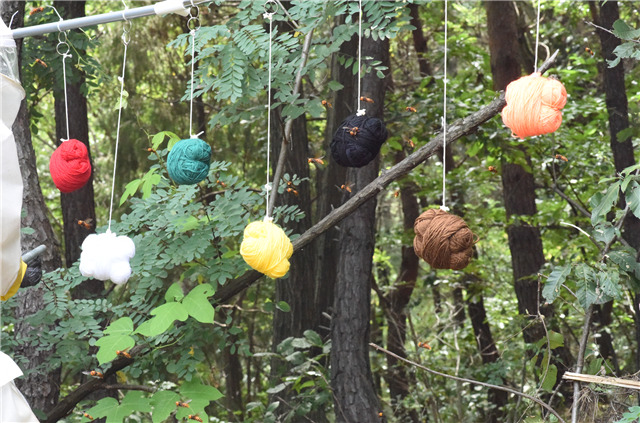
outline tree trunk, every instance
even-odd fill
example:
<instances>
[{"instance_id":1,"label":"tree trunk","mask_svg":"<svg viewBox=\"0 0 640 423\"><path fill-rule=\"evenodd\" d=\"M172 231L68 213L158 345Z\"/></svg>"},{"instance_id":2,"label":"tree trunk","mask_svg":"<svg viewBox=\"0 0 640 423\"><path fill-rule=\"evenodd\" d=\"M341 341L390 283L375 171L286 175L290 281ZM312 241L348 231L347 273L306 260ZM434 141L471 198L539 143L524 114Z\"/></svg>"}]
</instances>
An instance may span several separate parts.
<instances>
[{"instance_id":1,"label":"tree trunk","mask_svg":"<svg viewBox=\"0 0 640 423\"><path fill-rule=\"evenodd\" d=\"M497 362L500 358L500 354L493 339L484 304L482 289L482 283L476 275L465 274L467 290L467 309L483 364L488 364ZM485 421L495 423L504 421L504 411L501 409L508 403L508 395L505 391L493 389L488 389L488 402L494 406L488 413Z\"/></svg>"},{"instance_id":2,"label":"tree trunk","mask_svg":"<svg viewBox=\"0 0 640 423\"><path fill-rule=\"evenodd\" d=\"M334 292L339 254L339 243L340 231L338 227L334 227L317 237L315 243L316 247L315 270L316 289L314 295L320 322L324 325L329 325L329 321L323 317L323 313L330 315L333 306ZM350 69L346 69L336 61L338 56L355 57L357 53L357 39L353 36L352 39L342 44L339 53L332 56L331 74L333 79L343 85L343 89L337 92L332 92L332 96L329 100L333 107L327 109L327 120L322 152L330 152L330 144L334 134L342 120L355 111L353 102L346 99L355 99L355 82L354 77ZM346 183L346 168L339 165L329 157L325 157L326 166L316 166L316 187L317 197L316 201L315 222L319 221L333 210L342 204L342 192L337 188ZM342 24L345 17L338 17L336 24ZM321 330L321 335L328 336L330 331ZM315 152L316 157L323 155Z\"/></svg>"},{"instance_id":3,"label":"tree trunk","mask_svg":"<svg viewBox=\"0 0 640 423\"><path fill-rule=\"evenodd\" d=\"M336 420L340 422L372 422L379 421L380 404L376 395L369 360L370 281L372 266L372 259L375 243L375 219L376 199L372 197L351 215L343 220L340 226L340 248L332 321L331 383L334 391L334 397ZM376 102L367 106L367 115L382 118L385 88L385 80L380 79L373 73L369 73L362 80L363 95L367 94ZM356 193L373 180L378 174L379 156L370 163L360 169L350 168L347 172L347 179L352 185L352 192ZM365 37L362 44L362 56L370 56L384 63L388 63L389 45L388 40L372 40Z\"/></svg>"},{"instance_id":4,"label":"tree trunk","mask_svg":"<svg viewBox=\"0 0 640 423\"><path fill-rule=\"evenodd\" d=\"M610 145L613 155L616 172L621 172L624 168L636 164L631 136L624 139L619 139L618 132L629 128L628 105L625 83L623 62L612 68L606 64L606 60L613 60L615 56L612 51L621 43L620 39L603 30L596 30L601 42L603 62L599 69L603 77L603 83L609 119ZM593 322L600 336L596 338L602 357L611 361L614 367L618 367L617 359L610 334L605 328L611 323L612 302L597 307ZM613 23L619 19L619 10L617 1L600 2L600 12L598 18L598 11L595 3L589 3L592 15L597 24L607 29L612 28ZM628 213L623 223L622 236L636 251L640 251L640 220L634 214ZM617 206L623 210L626 206L625 197L621 194ZM634 314L634 320L640 321L640 317ZM640 338L636 338L636 342L640 345ZM639 351L637 360L640 360L640 353Z\"/></svg>"},{"instance_id":5,"label":"tree trunk","mask_svg":"<svg viewBox=\"0 0 640 423\"><path fill-rule=\"evenodd\" d=\"M22 378L17 379L16 383L33 409L45 411L55 405L58 400L60 380L60 368L44 371L30 372L34 369L48 362L53 352L52 350L40 350L37 340L37 334L48 329L44 327L34 327L25 323L24 319L43 308L43 287L40 283L37 287L20 289L16 295L16 306L14 310L15 323L15 337L20 343L15 350L15 356L25 374ZM23 184L23 210L26 212L21 222L22 227L29 227L35 231L31 234L22 234L21 239L22 252L26 252L42 244L46 245L46 250L41 257L43 271L48 272L61 267L59 245L47 216L47 209L38 179L35 154L32 144L26 100L23 100L16 120L13 126ZM8 25L14 12L18 11L14 19L13 28L24 26L24 1L1 1L0 10L3 21ZM21 69L22 40L16 40L18 51L19 69ZM30 341L35 337L37 341Z\"/></svg>"},{"instance_id":6,"label":"tree trunk","mask_svg":"<svg viewBox=\"0 0 640 423\"><path fill-rule=\"evenodd\" d=\"M402 246L401 261L398 280L386 296L386 302L389 306L385 308L388 323L387 342L387 349L400 356L407 358L405 346L407 327L407 314L406 307L409 302L416 283L419 266L419 259L416 255L412 245ZM415 409L405 409L402 405L402 400L408 396L415 379L410 376L404 363L388 354L387 359L388 372L386 379L389 389L392 406L395 411L395 418L401 421L419 422L420 419ZM415 192L416 188L414 184L411 184L401 190L401 199L403 215L403 226L406 231L412 231L415 220L420 215L420 210ZM396 157L396 161L400 161L406 156L400 152Z\"/></svg>"},{"instance_id":7,"label":"tree trunk","mask_svg":"<svg viewBox=\"0 0 640 423\"><path fill-rule=\"evenodd\" d=\"M427 46L427 42L422 29L423 25L419 15L419 6L415 3L408 4L411 19L409 23L416 28L412 31L412 37L414 48L416 52L421 77L431 76L432 72L429 61L427 59L427 55L428 51Z\"/></svg>"},{"instance_id":8,"label":"tree trunk","mask_svg":"<svg viewBox=\"0 0 640 423\"><path fill-rule=\"evenodd\" d=\"M90 179L82 188L70 193L61 193L61 206L63 218L63 224L66 266L69 267L80 258L81 246L84 239L93 229L89 230L78 224L78 220L96 219L93 184L93 171ZM86 145L91 159L87 113L87 102L81 91L81 87L84 83L84 75L73 65L78 59L76 53L71 52L75 56L66 60L67 84L67 94L69 114L69 138L77 139ZM65 99L62 85L56 85L54 89L55 104L56 138L58 145L67 137ZM65 20L85 16L85 1L55 1L54 6ZM97 297L104 290L104 284L96 280L86 280L74 290L74 297L83 298Z\"/></svg>"},{"instance_id":9,"label":"tree trunk","mask_svg":"<svg viewBox=\"0 0 640 423\"><path fill-rule=\"evenodd\" d=\"M538 310L538 282L535 276L545 261L543 253L539 229L518 219L507 228L507 232L512 261L512 266L519 313L533 319ZM494 90L504 90L510 81L520 78L521 72L517 39L516 11L512 2L485 1L487 19ZM522 165L511 163L503 163L502 170L503 198L507 216L531 216L536 214L534 178ZM525 342L529 343L537 341L545 335L541 323L529 325L523 330ZM525 150L525 156L528 161L528 156Z\"/></svg>"}]
</instances>

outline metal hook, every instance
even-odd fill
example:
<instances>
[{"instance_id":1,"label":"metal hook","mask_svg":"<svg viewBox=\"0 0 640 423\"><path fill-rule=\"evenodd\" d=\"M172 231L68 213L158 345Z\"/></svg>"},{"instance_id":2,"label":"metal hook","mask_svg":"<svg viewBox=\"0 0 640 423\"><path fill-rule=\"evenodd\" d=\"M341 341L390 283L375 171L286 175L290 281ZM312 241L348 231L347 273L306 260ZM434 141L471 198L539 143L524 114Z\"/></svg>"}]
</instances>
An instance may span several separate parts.
<instances>
[{"instance_id":1,"label":"metal hook","mask_svg":"<svg viewBox=\"0 0 640 423\"><path fill-rule=\"evenodd\" d=\"M18 10L14 12L11 18L9 25L9 29L11 29L14 17L18 14L19 10Z\"/></svg>"},{"instance_id":2,"label":"metal hook","mask_svg":"<svg viewBox=\"0 0 640 423\"><path fill-rule=\"evenodd\" d=\"M63 21L64 20L59 13L55 7L51 5L48 5L50 6L46 6L48 7L54 10L54 11L58 17L60 21Z\"/></svg>"}]
</instances>

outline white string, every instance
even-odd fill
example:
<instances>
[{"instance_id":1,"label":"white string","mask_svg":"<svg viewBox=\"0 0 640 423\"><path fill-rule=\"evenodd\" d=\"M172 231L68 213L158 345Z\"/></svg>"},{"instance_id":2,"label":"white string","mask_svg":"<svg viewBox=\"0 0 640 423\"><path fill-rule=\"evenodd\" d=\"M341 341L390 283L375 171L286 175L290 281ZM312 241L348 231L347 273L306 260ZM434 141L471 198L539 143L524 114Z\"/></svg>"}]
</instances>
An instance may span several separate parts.
<instances>
[{"instance_id":1,"label":"white string","mask_svg":"<svg viewBox=\"0 0 640 423\"><path fill-rule=\"evenodd\" d=\"M67 89L66 66L65 62L67 58L71 58L72 55L65 53L62 55L63 69L63 75L64 91L65 111L66 123L67 135L66 139L61 141L66 141L70 139L69 120L68 100Z\"/></svg>"},{"instance_id":2,"label":"white string","mask_svg":"<svg viewBox=\"0 0 640 423\"><path fill-rule=\"evenodd\" d=\"M362 108L361 91L361 61L362 39L362 0L358 0L359 2L359 9L358 28L359 26L358 35L358 69L357 100L358 104L357 111L357 116L365 116L366 110Z\"/></svg>"},{"instance_id":3,"label":"white string","mask_svg":"<svg viewBox=\"0 0 640 423\"><path fill-rule=\"evenodd\" d=\"M106 232L110 233L113 205L117 163L117 157L119 141L119 137L121 122L121 117L123 106L124 80L125 76L128 40L126 37L128 34L125 26L123 29L123 34L122 38L124 46L122 73L121 77L119 79L121 83L120 91L120 95L118 116L116 134L116 139L114 157L113 177L112 180L111 194L109 212L108 227Z\"/></svg>"},{"instance_id":4,"label":"white string","mask_svg":"<svg viewBox=\"0 0 640 423\"><path fill-rule=\"evenodd\" d=\"M534 73L538 72L537 71L538 54L539 42L539 38L540 16L540 10L541 0L538 0L537 12L536 31L535 53L534 66Z\"/></svg>"},{"instance_id":5,"label":"white string","mask_svg":"<svg viewBox=\"0 0 640 423\"><path fill-rule=\"evenodd\" d=\"M192 37L192 50L191 73L191 84L190 105L190 109L189 130L190 138L196 138L196 135L193 134L192 126L193 118L193 108L194 86L194 80L195 58L195 38L196 30L192 29L190 32Z\"/></svg>"},{"instance_id":6,"label":"white string","mask_svg":"<svg viewBox=\"0 0 640 423\"><path fill-rule=\"evenodd\" d=\"M440 209L447 212L449 209L446 205L446 150L447 142L446 144L447 126L447 44L448 22L447 0L445 0L444 3L445 10L444 11L444 20L445 18L444 27L444 80L443 78L444 88L443 113L442 123L443 129L443 143L442 166L442 204Z\"/></svg>"},{"instance_id":7,"label":"white string","mask_svg":"<svg viewBox=\"0 0 640 423\"><path fill-rule=\"evenodd\" d=\"M267 116L267 150L266 173L266 183L265 187L266 195L266 211L264 221L271 221L272 219L269 212L269 204L270 192L272 188L270 181L270 146L271 124L271 117L270 113L271 109L271 95L272 63L272 33L273 13L265 13L264 17L269 20L269 34L268 57L268 80L267 95L268 99Z\"/></svg>"}]
</instances>

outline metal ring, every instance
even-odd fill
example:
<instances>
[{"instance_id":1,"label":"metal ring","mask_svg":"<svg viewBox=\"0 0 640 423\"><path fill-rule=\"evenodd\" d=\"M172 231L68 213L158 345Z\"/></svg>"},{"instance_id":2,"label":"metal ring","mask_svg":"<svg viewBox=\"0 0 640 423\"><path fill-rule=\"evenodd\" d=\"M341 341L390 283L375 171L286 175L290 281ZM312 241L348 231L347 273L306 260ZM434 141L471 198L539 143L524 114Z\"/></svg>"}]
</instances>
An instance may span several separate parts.
<instances>
[{"instance_id":1,"label":"metal ring","mask_svg":"<svg viewBox=\"0 0 640 423\"><path fill-rule=\"evenodd\" d=\"M198 6L191 6L189 10L189 14L190 18L198 18L200 14L200 11Z\"/></svg>"},{"instance_id":2,"label":"metal ring","mask_svg":"<svg viewBox=\"0 0 640 423\"><path fill-rule=\"evenodd\" d=\"M266 0L265 4L264 5L264 9L265 13L273 15L273 14L277 13L277 12L279 8L278 3L274 0ZM268 5L272 5L271 8L273 10L268 10Z\"/></svg>"},{"instance_id":3,"label":"metal ring","mask_svg":"<svg viewBox=\"0 0 640 423\"><path fill-rule=\"evenodd\" d=\"M68 44L66 43L58 43L56 47L56 52L60 55L64 56L68 54L70 50L70 48ZM66 46L66 51L61 51L61 46Z\"/></svg>"},{"instance_id":4,"label":"metal ring","mask_svg":"<svg viewBox=\"0 0 640 423\"><path fill-rule=\"evenodd\" d=\"M201 26L199 18L195 17L191 17L187 22L187 27L190 31L194 31L198 30Z\"/></svg>"}]
</instances>

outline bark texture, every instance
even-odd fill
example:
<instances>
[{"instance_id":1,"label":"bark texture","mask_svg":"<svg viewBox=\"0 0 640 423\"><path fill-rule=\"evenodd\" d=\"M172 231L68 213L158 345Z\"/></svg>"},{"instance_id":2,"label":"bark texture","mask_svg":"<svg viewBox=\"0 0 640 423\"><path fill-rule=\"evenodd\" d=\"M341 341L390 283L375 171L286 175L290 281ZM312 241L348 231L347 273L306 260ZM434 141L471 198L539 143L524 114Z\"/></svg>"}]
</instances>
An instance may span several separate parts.
<instances>
[{"instance_id":1,"label":"bark texture","mask_svg":"<svg viewBox=\"0 0 640 423\"><path fill-rule=\"evenodd\" d=\"M331 323L332 332L331 383L333 387L336 419L340 422L373 422L379 419L380 406L375 390L369 362L370 302L372 259L375 243L375 218L376 200L373 198L363 204L353 213L344 220L340 226L340 253L335 291L334 308ZM385 88L385 80L380 79L374 74L369 74L363 78L362 93L367 93L376 103L367 106L367 115L382 118ZM353 192L344 195L352 195L366 186L378 175L379 156L373 161L360 169L350 168L347 172L347 180L351 183ZM384 63L388 62L389 46L388 41L374 41L366 37L362 44L362 55L374 57Z\"/></svg>"}]
</instances>

